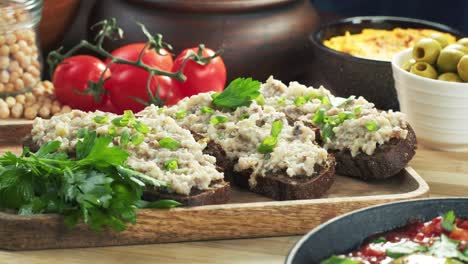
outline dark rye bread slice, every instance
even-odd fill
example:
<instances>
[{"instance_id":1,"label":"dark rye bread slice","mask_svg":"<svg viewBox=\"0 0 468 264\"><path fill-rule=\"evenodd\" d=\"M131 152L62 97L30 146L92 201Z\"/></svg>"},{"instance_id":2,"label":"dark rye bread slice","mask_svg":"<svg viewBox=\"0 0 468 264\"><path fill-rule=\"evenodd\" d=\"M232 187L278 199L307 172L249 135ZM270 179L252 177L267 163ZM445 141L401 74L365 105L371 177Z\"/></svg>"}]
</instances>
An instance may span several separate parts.
<instances>
[{"instance_id":1,"label":"dark rye bread slice","mask_svg":"<svg viewBox=\"0 0 468 264\"><path fill-rule=\"evenodd\" d=\"M253 170L248 170L240 172L234 171L229 172L232 183L243 188L247 188L254 192L276 200L291 200L310 199L322 197L331 187L335 179L335 158L329 153L326 165L322 167L317 166L316 170L318 173L312 177L302 176L290 177L285 174L287 173L272 173L264 177L258 176L256 178L257 183L255 187L251 188L249 185L249 180Z\"/></svg>"},{"instance_id":2,"label":"dark rye bread slice","mask_svg":"<svg viewBox=\"0 0 468 264\"><path fill-rule=\"evenodd\" d=\"M229 181L234 185L245 189L249 189L254 192L276 200L290 200L318 198L324 195L334 182L335 168L335 161L333 155L329 155L326 166L321 168L317 167L318 174L312 177L303 176L293 177L289 177L284 173L271 174L266 177L257 177L257 184L254 188L250 188L249 181L253 170L248 170L240 172L234 171L234 166L236 162L227 158L226 153L219 144L205 138L201 135L192 131L193 136L197 141L206 140L207 145L203 153L215 156L217 166L222 168L225 175L225 179Z\"/></svg>"},{"instance_id":3,"label":"dark rye bread slice","mask_svg":"<svg viewBox=\"0 0 468 264\"><path fill-rule=\"evenodd\" d=\"M154 201L162 199L169 199L177 201L181 203L186 206L193 206L213 204L222 204L227 203L230 199L231 195L230 184L222 180L220 181L212 182L210 187L208 190L204 190L192 189L190 195L185 195L174 193L170 193L165 190L160 188L156 188L148 186L144 191L143 198L148 201ZM27 136L23 141L23 146L28 148L32 151L37 151L40 147L33 141L31 136Z\"/></svg>"},{"instance_id":4,"label":"dark rye bread slice","mask_svg":"<svg viewBox=\"0 0 468 264\"><path fill-rule=\"evenodd\" d=\"M388 142L382 145L378 146L373 155L368 155L362 152L353 158L349 150L333 151L328 151L336 156L336 172L341 175L351 176L363 179L383 179L391 177L395 175L400 171L405 168L414 155L417 147L417 140L413 129L408 125L408 133L406 139L401 139L393 138Z\"/></svg>"},{"instance_id":5,"label":"dark rye bread slice","mask_svg":"<svg viewBox=\"0 0 468 264\"><path fill-rule=\"evenodd\" d=\"M357 155L358 156L352 157L350 150L328 150L328 152L334 155L336 160L336 173L341 175L359 178L364 180L377 179L385 179L397 175L409 162L413 157L417 148L417 141L415 133L409 124L407 126L408 134L406 139L401 139L393 138L388 142L377 147L373 155L368 155L362 152ZM309 122L304 122L304 124L314 130L316 135L316 139L319 145L323 145L320 135L320 129L316 126ZM292 125L294 123L294 119L288 116L288 122Z\"/></svg>"}]
</instances>

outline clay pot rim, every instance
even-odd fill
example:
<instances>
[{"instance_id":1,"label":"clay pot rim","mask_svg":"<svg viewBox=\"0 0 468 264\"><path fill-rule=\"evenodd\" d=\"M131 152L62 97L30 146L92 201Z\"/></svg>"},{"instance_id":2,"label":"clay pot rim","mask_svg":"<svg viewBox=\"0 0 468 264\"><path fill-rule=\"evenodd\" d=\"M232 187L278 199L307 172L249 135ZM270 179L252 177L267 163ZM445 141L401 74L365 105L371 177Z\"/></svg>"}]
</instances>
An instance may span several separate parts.
<instances>
[{"instance_id":1,"label":"clay pot rim","mask_svg":"<svg viewBox=\"0 0 468 264\"><path fill-rule=\"evenodd\" d=\"M267 8L273 8L293 3L300 0L126 0L130 2L153 7L182 11L203 12L230 12L249 11Z\"/></svg>"}]
</instances>

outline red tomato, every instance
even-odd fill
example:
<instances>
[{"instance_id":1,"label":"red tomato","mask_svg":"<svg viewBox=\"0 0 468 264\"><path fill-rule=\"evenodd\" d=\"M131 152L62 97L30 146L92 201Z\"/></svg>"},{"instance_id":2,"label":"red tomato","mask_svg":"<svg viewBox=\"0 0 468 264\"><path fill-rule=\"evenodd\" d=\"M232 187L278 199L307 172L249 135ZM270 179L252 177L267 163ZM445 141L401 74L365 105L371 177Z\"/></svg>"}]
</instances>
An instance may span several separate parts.
<instances>
[{"instance_id":1,"label":"red tomato","mask_svg":"<svg viewBox=\"0 0 468 264\"><path fill-rule=\"evenodd\" d=\"M139 112L147 106L134 98L138 98L146 102L150 101L147 89L147 81L150 75L146 70L131 65L119 64L114 64L110 66L112 73L112 77L106 82L105 86L109 93L111 102L119 112L129 109L135 112ZM165 50L161 51L167 55L162 56L158 54L153 50L146 50L142 60L146 65L163 70L168 71L172 68L173 60L171 55ZM151 93L155 96L158 88L160 100L168 99L168 95L172 95L172 79L165 76L154 76L151 81L150 86ZM124 46L112 52L112 56L132 61L137 61L139 54L146 44L139 43ZM179 100L175 95L170 97L166 104L173 104ZM106 60L107 64L111 60Z\"/></svg>"},{"instance_id":2,"label":"red tomato","mask_svg":"<svg viewBox=\"0 0 468 264\"><path fill-rule=\"evenodd\" d=\"M173 59L171 54L166 50L162 48L160 52L164 55L159 55L155 50L151 49L145 49L144 54L142 60L145 64L151 67L155 67L164 71L171 71L173 64ZM115 57L131 61L137 61L138 58L142 50L145 46L145 43L136 43L123 46L115 50L111 53ZM118 64L110 65L111 72L117 69L122 65ZM106 59L105 63L108 64L110 61L110 59Z\"/></svg>"},{"instance_id":3,"label":"red tomato","mask_svg":"<svg viewBox=\"0 0 468 264\"><path fill-rule=\"evenodd\" d=\"M55 94L58 100L63 104L69 105L70 107L86 111L93 111L104 104L108 98L104 93L100 95L99 103L95 101L92 95L83 95L78 93L88 90L88 81L97 82L99 78L104 71L106 66L102 61L94 57L85 55L79 55L67 58L57 66L53 75L53 81ZM104 75L104 79L109 78L111 73L108 69Z\"/></svg>"},{"instance_id":4,"label":"red tomato","mask_svg":"<svg viewBox=\"0 0 468 264\"><path fill-rule=\"evenodd\" d=\"M105 112L120 114L124 113L122 112L117 110L110 100L106 100L105 104L99 107L98 107L97 111L98 110Z\"/></svg>"},{"instance_id":5,"label":"red tomato","mask_svg":"<svg viewBox=\"0 0 468 264\"><path fill-rule=\"evenodd\" d=\"M131 110L135 112L138 112L144 109L146 105L133 98L138 98L146 102L150 101L147 89L147 79L149 75L147 71L131 66L122 65L117 74L113 74L112 78L106 82L105 87L109 92L110 100L119 112L123 112L125 110ZM169 93L172 89L172 79L165 76L154 76L151 81L150 88L151 93L155 96L156 94L156 90L159 89L159 95L161 99L166 99ZM170 100L165 104L174 104L175 97L173 95Z\"/></svg>"},{"instance_id":6,"label":"red tomato","mask_svg":"<svg viewBox=\"0 0 468 264\"><path fill-rule=\"evenodd\" d=\"M461 241L468 242L468 230L460 228L456 226L455 226L450 233L449 236L452 239Z\"/></svg>"},{"instance_id":7,"label":"red tomato","mask_svg":"<svg viewBox=\"0 0 468 264\"><path fill-rule=\"evenodd\" d=\"M180 96L186 97L205 92L212 91L220 92L224 89L226 81L226 70L225 65L221 57L219 56L210 61L210 63L205 65L201 65L192 60L188 61L183 71L184 75L188 78L185 82L181 82L174 80L174 86ZM199 47L195 48L187 49L178 55L174 62L174 65L172 71L175 72L180 69L187 54L191 50L198 53ZM204 57L216 54L213 50L206 48L203 53Z\"/></svg>"}]
</instances>

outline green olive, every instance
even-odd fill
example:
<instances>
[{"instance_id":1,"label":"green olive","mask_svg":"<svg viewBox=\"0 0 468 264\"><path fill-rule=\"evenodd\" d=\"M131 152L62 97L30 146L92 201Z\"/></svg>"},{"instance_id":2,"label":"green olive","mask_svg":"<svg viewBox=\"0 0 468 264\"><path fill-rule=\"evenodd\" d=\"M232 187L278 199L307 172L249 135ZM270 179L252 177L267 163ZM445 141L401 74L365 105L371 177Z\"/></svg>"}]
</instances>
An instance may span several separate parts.
<instances>
[{"instance_id":1,"label":"green olive","mask_svg":"<svg viewBox=\"0 0 468 264\"><path fill-rule=\"evenodd\" d=\"M462 80L458 75L458 74L451 72L447 72L438 76L438 80L452 82L462 82Z\"/></svg>"},{"instance_id":2,"label":"green olive","mask_svg":"<svg viewBox=\"0 0 468 264\"><path fill-rule=\"evenodd\" d=\"M426 62L416 62L411 68L410 72L417 75L428 78L435 79L436 79L438 75L437 72L434 67L429 64Z\"/></svg>"},{"instance_id":3,"label":"green olive","mask_svg":"<svg viewBox=\"0 0 468 264\"><path fill-rule=\"evenodd\" d=\"M460 60L457 66L457 70L458 74L460 77L464 82L468 82L468 55L464 55Z\"/></svg>"},{"instance_id":4,"label":"green olive","mask_svg":"<svg viewBox=\"0 0 468 264\"><path fill-rule=\"evenodd\" d=\"M459 61L464 55L464 53L459 50L447 48L446 48L441 51L439 56L437 60L437 67L440 72L456 72L457 68L457 65Z\"/></svg>"},{"instance_id":5,"label":"green olive","mask_svg":"<svg viewBox=\"0 0 468 264\"><path fill-rule=\"evenodd\" d=\"M434 33L430 35L429 38L431 38L435 40L440 44L441 48L443 48L447 46L448 45L448 41L446 37L443 35L439 33Z\"/></svg>"},{"instance_id":6,"label":"green olive","mask_svg":"<svg viewBox=\"0 0 468 264\"><path fill-rule=\"evenodd\" d=\"M437 58L438 57L441 50L441 46L440 45L436 40L429 38L425 38L417 42L413 48L412 55L414 59L418 62L426 62L430 64L434 64L436 62Z\"/></svg>"},{"instance_id":7,"label":"green olive","mask_svg":"<svg viewBox=\"0 0 468 264\"><path fill-rule=\"evenodd\" d=\"M468 38L461 38L463 39L459 39L457 42L457 43L462 45L468 48Z\"/></svg>"},{"instance_id":8,"label":"green olive","mask_svg":"<svg viewBox=\"0 0 468 264\"><path fill-rule=\"evenodd\" d=\"M463 52L464 54L468 54L468 47L466 47L458 43L456 43L454 44L448 45L448 46L444 48L447 49L455 49Z\"/></svg>"},{"instance_id":9,"label":"green olive","mask_svg":"<svg viewBox=\"0 0 468 264\"><path fill-rule=\"evenodd\" d=\"M417 62L413 59L411 59L407 61L401 66L404 70L409 72L411 68L412 65L416 63Z\"/></svg>"}]
</instances>

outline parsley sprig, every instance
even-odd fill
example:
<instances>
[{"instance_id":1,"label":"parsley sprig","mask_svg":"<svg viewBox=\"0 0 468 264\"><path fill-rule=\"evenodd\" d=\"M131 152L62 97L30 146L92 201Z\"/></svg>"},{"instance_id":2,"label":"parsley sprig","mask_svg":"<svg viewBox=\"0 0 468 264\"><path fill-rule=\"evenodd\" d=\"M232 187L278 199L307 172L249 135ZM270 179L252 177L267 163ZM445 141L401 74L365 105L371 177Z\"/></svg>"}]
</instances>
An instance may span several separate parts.
<instances>
[{"instance_id":1,"label":"parsley sprig","mask_svg":"<svg viewBox=\"0 0 468 264\"><path fill-rule=\"evenodd\" d=\"M116 146L111 146L112 136L99 136L94 131L84 133L83 137L76 145L75 154L76 158L72 159L59 149L61 144L59 141L52 141L44 145L35 154L26 147L20 157L10 152L5 153L0 159L0 210L14 210L21 215L26 215L42 213L58 213L64 215L65 224L72 227L81 221L90 226L91 230L100 231L105 227L109 227L117 231L124 231L129 223L135 224L136 220L136 209L145 206L149 207L166 208L178 206L178 202L167 200L155 202L142 201L141 197L146 184L161 188L167 187L167 184L126 167L124 163L128 157L128 153Z\"/></svg>"},{"instance_id":2,"label":"parsley sprig","mask_svg":"<svg viewBox=\"0 0 468 264\"><path fill-rule=\"evenodd\" d=\"M237 78L230 83L223 92L214 95L213 101L213 105L222 108L234 109L241 106L249 106L253 100L260 96L260 87L261 83L251 78Z\"/></svg>"}]
</instances>

